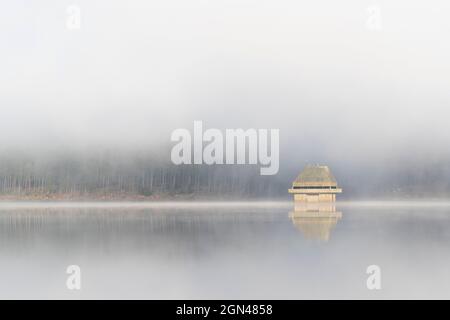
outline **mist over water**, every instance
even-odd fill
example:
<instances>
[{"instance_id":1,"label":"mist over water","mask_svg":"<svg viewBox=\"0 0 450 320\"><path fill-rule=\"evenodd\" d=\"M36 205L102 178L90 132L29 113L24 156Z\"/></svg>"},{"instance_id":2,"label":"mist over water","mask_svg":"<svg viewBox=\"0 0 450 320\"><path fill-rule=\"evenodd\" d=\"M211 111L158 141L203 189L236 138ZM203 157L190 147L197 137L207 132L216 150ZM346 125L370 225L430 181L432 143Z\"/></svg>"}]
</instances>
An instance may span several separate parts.
<instances>
[{"instance_id":1,"label":"mist over water","mask_svg":"<svg viewBox=\"0 0 450 320\"><path fill-rule=\"evenodd\" d=\"M132 0L46 0L36 1L19 0L2 3L0 14L0 299L419 299L450 299L450 201L450 107L450 44L448 40L450 3L444 0L392 2L268 0ZM260 175L261 163L217 165L173 164L171 133L180 128L194 134L194 121L225 136L228 129L279 130L279 171L274 175ZM294 204L288 191L297 175L307 164L327 165L337 180L338 202ZM69 290L67 266L81 269L81 290ZM381 269L381 290L368 290L369 265Z\"/></svg>"}]
</instances>

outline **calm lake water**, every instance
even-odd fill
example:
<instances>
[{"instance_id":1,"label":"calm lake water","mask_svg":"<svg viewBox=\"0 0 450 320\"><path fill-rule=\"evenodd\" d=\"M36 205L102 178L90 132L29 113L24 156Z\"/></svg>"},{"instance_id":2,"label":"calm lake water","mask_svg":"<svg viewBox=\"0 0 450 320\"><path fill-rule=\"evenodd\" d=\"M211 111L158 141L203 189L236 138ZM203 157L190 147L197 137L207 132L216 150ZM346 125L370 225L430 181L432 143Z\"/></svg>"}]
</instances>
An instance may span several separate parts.
<instances>
[{"instance_id":1,"label":"calm lake water","mask_svg":"<svg viewBox=\"0 0 450 320\"><path fill-rule=\"evenodd\" d=\"M98 204L0 203L0 298L36 298L89 299L93 298L154 299L235 299L382 298L450 298L450 203L359 202L337 204L336 208L322 212L297 212L291 202L277 203L224 203ZM71 291L66 288L66 267L77 264L81 269L81 291ZM378 265L381 270L381 290L368 290L366 284L368 276L366 270L369 265Z\"/></svg>"}]
</instances>

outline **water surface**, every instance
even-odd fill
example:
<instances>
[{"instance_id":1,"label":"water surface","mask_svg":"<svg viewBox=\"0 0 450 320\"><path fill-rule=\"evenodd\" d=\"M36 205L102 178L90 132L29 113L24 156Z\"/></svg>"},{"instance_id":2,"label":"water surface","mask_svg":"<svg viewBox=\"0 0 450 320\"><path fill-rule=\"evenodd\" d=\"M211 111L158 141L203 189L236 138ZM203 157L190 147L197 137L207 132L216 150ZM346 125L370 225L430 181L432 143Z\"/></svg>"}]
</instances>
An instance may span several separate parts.
<instances>
[{"instance_id":1,"label":"water surface","mask_svg":"<svg viewBox=\"0 0 450 320\"><path fill-rule=\"evenodd\" d=\"M0 298L36 298L89 299L93 298L184 299L248 298L253 299L355 298L450 298L450 203L418 203L392 202L338 203L334 210L299 212L291 202L269 203L248 203L81 203L0 203ZM66 286L66 267L73 264L81 266L81 291L69 291ZM381 290L368 290L366 286L366 267L375 264L381 268Z\"/></svg>"}]
</instances>

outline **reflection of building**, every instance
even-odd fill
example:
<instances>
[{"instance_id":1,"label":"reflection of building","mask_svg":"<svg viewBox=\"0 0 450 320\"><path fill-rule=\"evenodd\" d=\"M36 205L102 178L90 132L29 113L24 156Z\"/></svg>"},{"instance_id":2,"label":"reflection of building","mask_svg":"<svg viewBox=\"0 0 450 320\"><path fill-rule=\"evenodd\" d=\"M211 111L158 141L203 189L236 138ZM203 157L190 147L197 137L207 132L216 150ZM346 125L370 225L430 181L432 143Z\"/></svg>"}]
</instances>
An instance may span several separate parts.
<instances>
[{"instance_id":1,"label":"reflection of building","mask_svg":"<svg viewBox=\"0 0 450 320\"><path fill-rule=\"evenodd\" d=\"M333 202L336 198L336 193L341 193L343 189L338 188L336 180L327 166L322 166L316 165L314 166L308 165L299 175L293 183L292 187L288 192L294 194L294 200L301 202Z\"/></svg>"},{"instance_id":2,"label":"reflection of building","mask_svg":"<svg viewBox=\"0 0 450 320\"><path fill-rule=\"evenodd\" d=\"M307 239L320 240L325 242L329 240L331 231L342 217L342 212L336 212L335 204L331 203L297 203L293 211L288 214L291 220L298 230L300 230Z\"/></svg>"}]
</instances>

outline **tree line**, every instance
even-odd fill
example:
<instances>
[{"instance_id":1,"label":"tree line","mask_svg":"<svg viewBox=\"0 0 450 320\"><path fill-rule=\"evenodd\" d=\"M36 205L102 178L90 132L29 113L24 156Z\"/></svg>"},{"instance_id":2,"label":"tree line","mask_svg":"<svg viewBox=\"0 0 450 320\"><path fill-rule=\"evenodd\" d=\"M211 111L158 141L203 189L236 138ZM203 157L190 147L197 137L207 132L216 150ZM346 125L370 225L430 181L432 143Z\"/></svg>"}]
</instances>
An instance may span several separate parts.
<instances>
[{"instance_id":1,"label":"tree line","mask_svg":"<svg viewBox=\"0 0 450 320\"><path fill-rule=\"evenodd\" d=\"M100 195L105 194L112 195L126 194L146 197L160 195L170 196L181 195L210 196L225 197L234 196L255 198L276 196L280 193L268 177L259 175L259 166L245 165L222 166L194 165L175 165L154 154L127 155L111 152L102 154L88 155L77 155L71 154L46 157L41 157L18 155L3 155L0 159L0 194L21 196L32 195L72 194L77 195Z\"/></svg>"}]
</instances>

